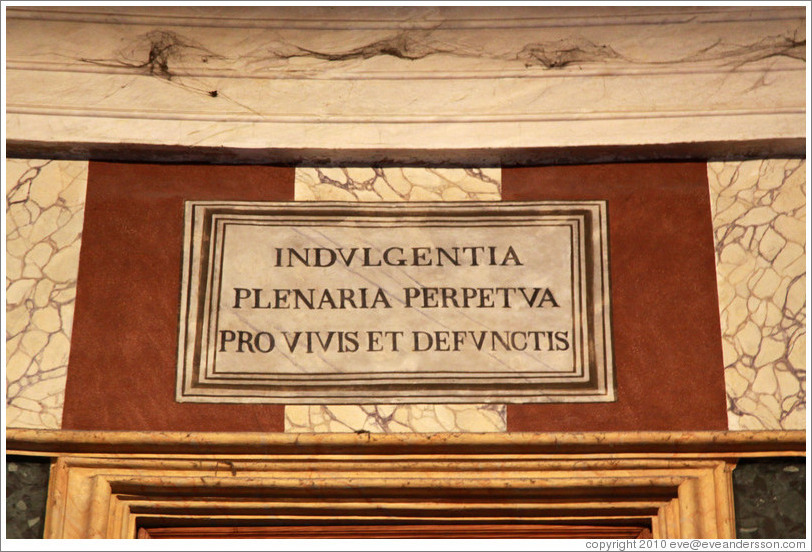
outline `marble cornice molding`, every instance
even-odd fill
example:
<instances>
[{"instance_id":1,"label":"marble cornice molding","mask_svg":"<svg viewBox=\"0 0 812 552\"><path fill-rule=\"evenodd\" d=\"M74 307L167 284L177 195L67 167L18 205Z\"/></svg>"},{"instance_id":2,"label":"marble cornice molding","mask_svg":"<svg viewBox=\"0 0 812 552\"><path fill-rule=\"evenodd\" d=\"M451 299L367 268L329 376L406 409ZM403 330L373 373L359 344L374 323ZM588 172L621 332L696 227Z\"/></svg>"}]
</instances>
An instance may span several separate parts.
<instances>
[{"instance_id":1,"label":"marble cornice molding","mask_svg":"<svg viewBox=\"0 0 812 552\"><path fill-rule=\"evenodd\" d=\"M72 455L205 455L246 456L279 455L351 455L359 457L371 455L404 456L416 455L447 456L499 455L561 457L650 457L735 458L773 456L804 456L806 452L806 431L591 432L575 433L466 433L446 434L295 434L273 433L109 431L47 430L6 428L6 446L8 453L47 456Z\"/></svg>"},{"instance_id":2,"label":"marble cornice molding","mask_svg":"<svg viewBox=\"0 0 812 552\"><path fill-rule=\"evenodd\" d=\"M756 9L766 20L784 19L798 15L792 7L778 6L769 8L756 6L726 7L673 6L613 7L583 6L576 10L563 6L547 6L543 10L525 6L436 7L378 6L355 6L337 12L336 7L318 6L301 7L279 6L270 11L263 7L243 5L212 7L192 11L180 6L156 6L148 9L130 6L55 7L45 10L32 6L16 7L15 14L17 18L62 21L88 21L149 26L161 21L178 27L197 26L252 28L337 30L370 29L434 29L440 24L445 28L489 28L494 20L506 28L557 27L563 24L586 26L639 24L668 24L691 23L713 24L753 20L752 13Z\"/></svg>"},{"instance_id":3,"label":"marble cornice molding","mask_svg":"<svg viewBox=\"0 0 812 552\"><path fill-rule=\"evenodd\" d=\"M297 8L51 8L11 7L7 12L7 141L14 156L61 149L61 155L113 157L133 147L182 161L188 149L212 150L217 161L330 162L463 162L495 163L552 160L575 148L589 150L590 159L644 158L665 151L674 157L757 155L803 155L805 137L805 13L802 7L541 8L406 8L388 11L360 8L322 10Z\"/></svg>"}]
</instances>

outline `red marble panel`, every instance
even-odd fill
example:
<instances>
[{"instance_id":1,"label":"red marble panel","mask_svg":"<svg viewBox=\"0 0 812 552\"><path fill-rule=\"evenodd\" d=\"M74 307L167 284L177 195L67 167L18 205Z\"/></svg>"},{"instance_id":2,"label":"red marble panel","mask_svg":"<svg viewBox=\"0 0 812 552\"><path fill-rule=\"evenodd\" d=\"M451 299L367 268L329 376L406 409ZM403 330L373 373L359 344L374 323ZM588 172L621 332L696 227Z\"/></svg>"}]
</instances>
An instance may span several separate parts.
<instances>
[{"instance_id":1,"label":"red marble panel","mask_svg":"<svg viewBox=\"0 0 812 552\"><path fill-rule=\"evenodd\" d=\"M63 429L218 431L284 431L283 405L200 404L175 402L175 372L177 353L184 201L188 199L293 201L294 169L290 167L123 164L90 162L76 305L62 425Z\"/></svg>"},{"instance_id":2,"label":"red marble panel","mask_svg":"<svg viewBox=\"0 0 812 552\"><path fill-rule=\"evenodd\" d=\"M503 201L605 199L608 205L613 344L618 399L615 403L509 405L507 413L508 431L727 430L727 415L710 204L705 163L639 163L573 166L557 166L505 169L502 176Z\"/></svg>"}]
</instances>

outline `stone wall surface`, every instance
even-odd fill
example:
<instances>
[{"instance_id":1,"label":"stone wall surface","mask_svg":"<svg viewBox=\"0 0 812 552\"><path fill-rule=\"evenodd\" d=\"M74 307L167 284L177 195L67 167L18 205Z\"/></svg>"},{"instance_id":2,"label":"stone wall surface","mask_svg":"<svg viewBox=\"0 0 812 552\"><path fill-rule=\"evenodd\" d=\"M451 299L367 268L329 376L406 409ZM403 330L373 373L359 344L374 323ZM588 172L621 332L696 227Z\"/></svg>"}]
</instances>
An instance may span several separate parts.
<instances>
[{"instance_id":1,"label":"stone wall surface","mask_svg":"<svg viewBox=\"0 0 812 552\"><path fill-rule=\"evenodd\" d=\"M806 537L806 475L805 458L768 458L764 459L742 459L733 472L733 486L737 536L743 539L801 539Z\"/></svg>"},{"instance_id":2,"label":"stone wall surface","mask_svg":"<svg viewBox=\"0 0 812 552\"><path fill-rule=\"evenodd\" d=\"M806 408L805 175L805 160L775 159L708 164L724 357L730 429L804 429ZM6 286L7 344L7 427L60 428L82 228L87 162L11 159L6 162L7 262ZM295 196L297 201L436 201L499 200L501 192L500 169L370 168L327 168L299 168L296 172ZM330 407L301 405L286 408L285 431L298 432L374 431L379 432L505 431L506 417L504 405L421 405L392 407L347 405Z\"/></svg>"},{"instance_id":3,"label":"stone wall surface","mask_svg":"<svg viewBox=\"0 0 812 552\"><path fill-rule=\"evenodd\" d=\"M487 405L466 404L462 405L427 404L423 405L287 405L285 411L285 431L299 433L336 433L359 432L382 433L448 433L471 432L503 432L506 428L506 405L495 404Z\"/></svg>"},{"instance_id":4,"label":"stone wall surface","mask_svg":"<svg viewBox=\"0 0 812 552\"><path fill-rule=\"evenodd\" d=\"M60 429L67 371L82 231L87 175L87 162L11 159L6 161L6 263L6 363L6 426L11 427Z\"/></svg>"},{"instance_id":5,"label":"stone wall surface","mask_svg":"<svg viewBox=\"0 0 812 552\"><path fill-rule=\"evenodd\" d=\"M297 201L497 201L501 199L501 168L479 168L451 169L418 167L356 168L297 168L295 195Z\"/></svg>"},{"instance_id":6,"label":"stone wall surface","mask_svg":"<svg viewBox=\"0 0 812 552\"><path fill-rule=\"evenodd\" d=\"M4 527L7 539L30 539L43 537L50 466L50 459L18 456L7 456L6 461L5 486L6 494L6 517Z\"/></svg>"},{"instance_id":7,"label":"stone wall surface","mask_svg":"<svg viewBox=\"0 0 812 552\"><path fill-rule=\"evenodd\" d=\"M805 429L806 405L806 319L806 224L806 161L774 159L708 164L708 170L717 258L717 274L730 429Z\"/></svg>"}]
</instances>

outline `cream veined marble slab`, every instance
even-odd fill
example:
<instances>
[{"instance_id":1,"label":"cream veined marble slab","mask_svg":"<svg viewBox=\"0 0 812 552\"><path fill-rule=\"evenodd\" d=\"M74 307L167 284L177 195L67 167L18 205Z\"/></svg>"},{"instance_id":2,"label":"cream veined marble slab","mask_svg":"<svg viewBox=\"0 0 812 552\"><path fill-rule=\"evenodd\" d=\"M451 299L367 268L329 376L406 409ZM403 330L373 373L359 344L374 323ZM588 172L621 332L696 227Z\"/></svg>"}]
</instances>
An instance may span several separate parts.
<instances>
[{"instance_id":1,"label":"cream veined marble slab","mask_svg":"<svg viewBox=\"0 0 812 552\"><path fill-rule=\"evenodd\" d=\"M501 197L501 168L442 168L420 167L342 167L320 168L298 167L295 173L295 200L300 201L499 201Z\"/></svg>"},{"instance_id":2,"label":"cream veined marble slab","mask_svg":"<svg viewBox=\"0 0 812 552\"><path fill-rule=\"evenodd\" d=\"M60 429L69 353L87 179L87 162L7 159L6 167L6 427Z\"/></svg>"},{"instance_id":3,"label":"cream veined marble slab","mask_svg":"<svg viewBox=\"0 0 812 552\"><path fill-rule=\"evenodd\" d=\"M730 429L805 429L806 409L806 216L806 164L804 160L773 159L723 163L709 163L708 167L717 255L717 271L726 384L729 404L728 416Z\"/></svg>"},{"instance_id":4,"label":"cream veined marble slab","mask_svg":"<svg viewBox=\"0 0 812 552\"><path fill-rule=\"evenodd\" d=\"M292 433L485 433L506 431L506 404L411 404L409 405L286 405L285 410L285 431Z\"/></svg>"},{"instance_id":5,"label":"cream veined marble slab","mask_svg":"<svg viewBox=\"0 0 812 552\"><path fill-rule=\"evenodd\" d=\"M470 162L487 155L493 163L505 148L562 148L582 146L634 146L650 144L791 143L798 149L805 133L805 16L803 7L544 8L334 8L330 10L262 7L220 8L53 8L13 7L7 11L7 140L17 148L57 142L80 148L118 147L122 144L226 148L233 153L267 160L260 152L296 150L287 158L341 155L359 157L426 159L425 151L447 151Z\"/></svg>"}]
</instances>

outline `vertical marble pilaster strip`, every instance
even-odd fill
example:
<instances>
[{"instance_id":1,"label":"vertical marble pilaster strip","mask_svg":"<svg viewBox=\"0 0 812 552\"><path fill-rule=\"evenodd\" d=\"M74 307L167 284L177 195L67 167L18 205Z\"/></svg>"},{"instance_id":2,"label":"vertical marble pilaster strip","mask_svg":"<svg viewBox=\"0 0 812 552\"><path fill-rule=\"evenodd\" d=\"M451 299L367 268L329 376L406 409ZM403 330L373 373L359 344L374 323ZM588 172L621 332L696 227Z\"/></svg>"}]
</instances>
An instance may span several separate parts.
<instances>
[{"instance_id":1,"label":"vertical marble pilaster strip","mask_svg":"<svg viewBox=\"0 0 812 552\"><path fill-rule=\"evenodd\" d=\"M295 200L302 201L501 201L501 169L450 169L407 167L368 168L297 168L295 180ZM407 405L287 405L285 409L285 432L314 433L367 431L373 433L501 432L506 431L506 406L501 404L411 404Z\"/></svg>"},{"instance_id":2,"label":"vertical marble pilaster strip","mask_svg":"<svg viewBox=\"0 0 812 552\"><path fill-rule=\"evenodd\" d=\"M805 399L806 351L805 315L806 283L805 160L772 160L708 163L708 172L717 261L717 274L727 393L729 428L733 430L805 429L806 403Z\"/></svg>"},{"instance_id":3,"label":"vertical marble pilaster strip","mask_svg":"<svg viewBox=\"0 0 812 552\"><path fill-rule=\"evenodd\" d=\"M6 392L6 427L60 429L64 398L84 211L88 162L10 159L6 161L6 246L6 331L7 353Z\"/></svg>"}]
</instances>

